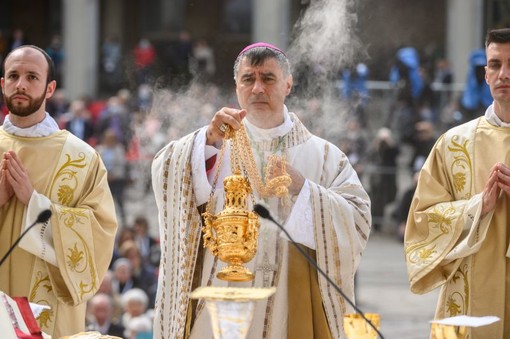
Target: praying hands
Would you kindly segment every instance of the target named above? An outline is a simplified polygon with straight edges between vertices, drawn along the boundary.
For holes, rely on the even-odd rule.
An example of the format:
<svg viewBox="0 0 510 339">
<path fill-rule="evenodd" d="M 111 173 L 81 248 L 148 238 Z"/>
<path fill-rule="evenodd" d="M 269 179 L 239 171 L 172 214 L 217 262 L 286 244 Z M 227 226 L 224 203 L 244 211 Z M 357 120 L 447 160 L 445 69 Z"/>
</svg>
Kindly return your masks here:
<svg viewBox="0 0 510 339">
<path fill-rule="evenodd" d="M 34 190 L 27 171 L 19 159 L 14 151 L 9 151 L 4 153 L 1 164 L 0 185 L 0 206 L 2 206 L 14 195 L 24 204 L 27 206 Z"/>
<path fill-rule="evenodd" d="M 496 163 L 491 170 L 488 182 L 487 182 L 483 192 L 483 203 L 481 215 L 484 216 L 491 211 L 493 211 L 495 208 L 497 200 L 502 189 L 510 197 L 510 167 L 502 163 Z"/>
</svg>

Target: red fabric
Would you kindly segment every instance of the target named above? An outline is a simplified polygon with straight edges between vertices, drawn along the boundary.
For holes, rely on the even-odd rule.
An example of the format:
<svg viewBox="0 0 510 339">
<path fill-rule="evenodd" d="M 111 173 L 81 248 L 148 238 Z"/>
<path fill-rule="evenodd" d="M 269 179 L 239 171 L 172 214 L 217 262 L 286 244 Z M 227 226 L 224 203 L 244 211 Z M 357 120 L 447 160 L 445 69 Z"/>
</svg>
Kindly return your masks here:
<svg viewBox="0 0 510 339">
<path fill-rule="evenodd" d="M 90 102 L 87 108 L 91 114 L 91 117 L 94 123 L 96 123 L 102 110 L 106 107 L 107 104 L 106 101 L 100 100 L 96 100 L 98 101 L 94 101 Z"/>
<path fill-rule="evenodd" d="M 140 67 L 147 67 L 151 65 L 154 61 L 156 54 L 155 49 L 150 46 L 146 48 L 137 47 L 133 50 L 136 65 Z"/>
<path fill-rule="evenodd" d="M 128 149 L 126 153 L 126 159 L 129 161 L 134 161 L 139 160 L 141 159 L 140 148 L 140 141 L 139 137 L 135 135 L 131 140 L 129 144 Z"/>
<path fill-rule="evenodd" d="M 210 172 L 214 167 L 216 160 L 217 156 L 216 154 L 206 160 L 206 173 L 209 174 Z"/>
<path fill-rule="evenodd" d="M 36 320 L 35 319 L 27 298 L 25 297 L 13 297 L 12 299 L 17 303 L 19 311 L 21 313 L 26 325 L 30 332 L 28 334 L 21 331 L 20 329 L 16 328 L 15 329 L 17 337 L 21 339 L 41 339 L 43 338 L 41 330 Z"/>
</svg>

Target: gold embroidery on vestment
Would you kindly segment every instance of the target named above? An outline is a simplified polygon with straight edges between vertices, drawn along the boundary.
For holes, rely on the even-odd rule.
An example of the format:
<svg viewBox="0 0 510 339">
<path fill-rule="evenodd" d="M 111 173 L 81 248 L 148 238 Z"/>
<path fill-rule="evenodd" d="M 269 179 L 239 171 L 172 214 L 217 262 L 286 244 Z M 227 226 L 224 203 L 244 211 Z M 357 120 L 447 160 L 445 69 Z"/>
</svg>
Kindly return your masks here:
<svg viewBox="0 0 510 339">
<path fill-rule="evenodd" d="M 416 264 L 424 265 L 435 258 L 436 251 L 435 250 L 436 245 L 435 244 L 438 239 L 448 234 L 452 231 L 452 220 L 455 218 L 456 210 L 451 204 L 451 206 L 442 210 L 438 207 L 433 208 L 431 212 L 425 213 L 432 230 L 436 230 L 436 232 L 430 232 L 433 234 L 428 239 L 406 248 L 406 254 L 408 257 L 409 262 Z"/>
<path fill-rule="evenodd" d="M 451 170 L 454 188 L 457 193 L 460 193 L 466 189 L 469 191 L 464 192 L 464 197 L 462 197 L 466 199 L 472 196 L 471 188 L 472 190 L 472 184 L 471 182 L 466 186 L 468 179 L 472 179 L 472 161 L 467 148 L 468 140 L 465 140 L 462 144 L 457 140 L 461 137 L 456 135 L 451 138 L 451 145 L 448 146 L 448 150 L 456 155 L 453 156 L 453 160 L 451 164 Z"/>
<path fill-rule="evenodd" d="M 457 270 L 452 278 L 449 282 L 449 285 L 453 285 L 454 291 L 449 294 L 447 298 L 446 305 L 446 309 L 448 313 L 451 317 L 459 315 L 463 315 L 467 314 L 469 303 L 469 291 L 468 270 L 468 266 L 469 265 L 465 264 Z M 463 294 L 460 292 L 462 289 L 457 288 L 461 286 L 454 286 L 461 284 L 463 287 Z"/>
</svg>

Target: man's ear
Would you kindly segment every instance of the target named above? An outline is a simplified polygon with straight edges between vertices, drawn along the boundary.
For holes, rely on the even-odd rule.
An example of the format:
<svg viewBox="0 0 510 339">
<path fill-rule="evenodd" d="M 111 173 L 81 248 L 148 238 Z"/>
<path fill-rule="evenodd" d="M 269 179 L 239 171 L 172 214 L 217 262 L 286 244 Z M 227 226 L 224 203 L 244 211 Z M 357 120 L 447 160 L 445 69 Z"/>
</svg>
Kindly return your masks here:
<svg viewBox="0 0 510 339">
<path fill-rule="evenodd" d="M 56 82 L 57 81 L 53 80 L 47 85 L 46 98 L 47 99 L 51 98 L 55 91 L 56 87 Z"/>
<path fill-rule="evenodd" d="M 289 75 L 287 81 L 287 88 L 286 95 L 289 95 L 291 92 L 293 84 L 293 79 L 292 75 Z"/>
</svg>

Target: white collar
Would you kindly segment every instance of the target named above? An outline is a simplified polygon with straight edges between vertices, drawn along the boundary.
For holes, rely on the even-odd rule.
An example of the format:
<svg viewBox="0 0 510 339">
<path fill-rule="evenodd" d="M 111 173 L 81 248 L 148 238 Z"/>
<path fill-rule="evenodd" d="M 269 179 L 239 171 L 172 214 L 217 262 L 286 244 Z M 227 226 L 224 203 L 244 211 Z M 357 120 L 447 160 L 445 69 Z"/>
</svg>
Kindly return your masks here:
<svg viewBox="0 0 510 339">
<path fill-rule="evenodd" d="M 252 141 L 258 142 L 271 140 L 282 136 L 288 133 L 293 127 L 293 123 L 291 119 L 286 106 L 284 104 L 284 122 L 280 125 L 276 127 L 268 129 L 264 129 L 257 127 L 248 121 L 248 119 L 244 119 L 244 123 Z"/>
<path fill-rule="evenodd" d="M 510 127 L 510 123 L 503 122 L 497 115 L 494 110 L 494 104 L 491 104 L 486 110 L 484 117 L 493 125 L 501 127 Z"/>
<path fill-rule="evenodd" d="M 12 134 L 17 136 L 30 137 L 44 137 L 52 134 L 59 130 L 58 125 L 54 119 L 46 112 L 45 118 L 40 122 L 34 125 L 27 128 L 21 128 L 13 125 L 9 118 L 9 115 L 6 116 L 3 123 L 3 128 L 7 133 Z"/>
</svg>

